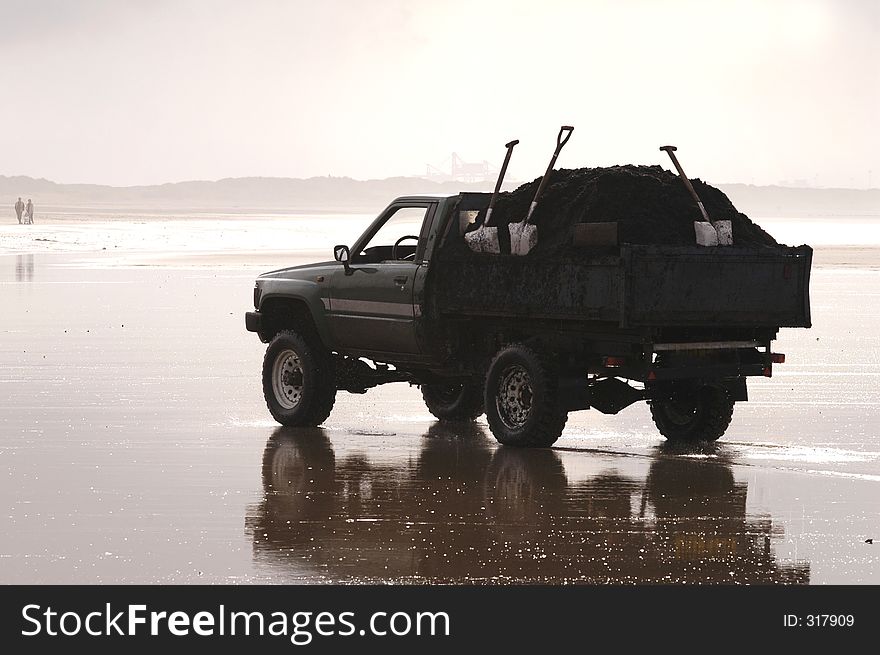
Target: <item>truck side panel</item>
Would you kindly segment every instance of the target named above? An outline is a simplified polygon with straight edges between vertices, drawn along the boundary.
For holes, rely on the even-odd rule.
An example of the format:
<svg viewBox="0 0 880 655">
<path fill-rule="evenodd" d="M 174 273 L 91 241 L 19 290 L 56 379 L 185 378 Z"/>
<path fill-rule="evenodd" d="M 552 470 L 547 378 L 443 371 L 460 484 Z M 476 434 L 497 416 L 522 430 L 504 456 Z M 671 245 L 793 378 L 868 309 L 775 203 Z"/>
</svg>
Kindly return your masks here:
<svg viewBox="0 0 880 655">
<path fill-rule="evenodd" d="M 442 312 L 505 316 L 563 318 L 618 323 L 620 318 L 619 299 L 623 290 L 620 261 L 618 257 L 601 258 L 582 263 L 564 262 L 487 255 L 456 261 L 436 261 L 431 264 L 435 269 L 431 285 L 436 292 L 437 305 Z"/>
<path fill-rule="evenodd" d="M 633 247 L 624 252 L 626 271 L 626 291 L 623 309 L 622 326 L 681 326 L 715 324 L 727 326 L 747 326 L 810 327 L 810 313 L 808 289 L 812 250 L 806 246 L 796 249 L 764 249 L 726 248 L 722 251 L 711 249 L 685 249 L 677 253 L 669 248 Z"/>
<path fill-rule="evenodd" d="M 705 327 L 810 327 L 809 284 L 812 251 L 807 245 L 799 248 L 712 248 L 653 246 L 623 246 L 619 255 L 585 255 L 580 261 L 487 255 L 435 259 L 427 293 L 434 299 L 433 308 L 441 313 L 477 316 L 503 316 L 515 319 L 543 318 L 611 324 L 623 328 L 696 326 Z"/>
</svg>

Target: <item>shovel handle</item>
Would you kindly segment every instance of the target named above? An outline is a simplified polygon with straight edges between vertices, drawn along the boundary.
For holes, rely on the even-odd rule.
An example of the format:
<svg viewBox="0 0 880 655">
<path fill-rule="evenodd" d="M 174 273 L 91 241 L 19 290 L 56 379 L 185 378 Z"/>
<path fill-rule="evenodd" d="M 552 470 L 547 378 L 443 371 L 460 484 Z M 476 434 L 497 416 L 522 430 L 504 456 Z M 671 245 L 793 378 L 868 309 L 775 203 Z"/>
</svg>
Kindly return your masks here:
<svg viewBox="0 0 880 655">
<path fill-rule="evenodd" d="M 486 223 L 488 223 L 489 216 L 494 208 L 511 157 L 513 148 L 519 143 L 519 140 L 513 140 L 504 145 L 507 150 L 505 157 L 488 207 L 486 219 Z"/>
<path fill-rule="evenodd" d="M 698 206 L 705 222 L 712 223 L 700 199 L 678 161 L 674 153 L 677 149 L 674 145 L 661 146 L 659 150 L 667 152 L 684 184 Z"/>
<path fill-rule="evenodd" d="M 562 126 L 559 133 L 557 137 L 557 149 L 555 154 L 558 156 L 559 152 L 569 139 L 573 131 L 574 127 L 572 126 Z M 565 136 L 563 140 L 563 133 Z"/>
<path fill-rule="evenodd" d="M 564 146 L 570 138 L 574 128 L 573 126 L 562 126 L 557 137 L 557 145 L 543 177 L 536 192 L 527 215 L 522 223 L 528 223 L 534 210 L 548 183 L 554 166 L 558 156 Z"/>
</svg>

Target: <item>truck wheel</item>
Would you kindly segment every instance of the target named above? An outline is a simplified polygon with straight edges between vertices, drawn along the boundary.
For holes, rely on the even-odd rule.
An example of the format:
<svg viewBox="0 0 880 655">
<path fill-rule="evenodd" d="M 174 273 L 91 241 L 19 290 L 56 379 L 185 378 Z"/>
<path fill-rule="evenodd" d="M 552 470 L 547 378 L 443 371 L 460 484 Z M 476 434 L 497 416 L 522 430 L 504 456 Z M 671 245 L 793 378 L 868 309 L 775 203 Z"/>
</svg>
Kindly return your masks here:
<svg viewBox="0 0 880 655">
<path fill-rule="evenodd" d="M 483 413 L 483 395 L 481 386 L 473 380 L 468 380 L 463 382 L 454 382 L 421 385 L 421 390 L 424 401 L 431 414 L 441 421 L 449 421 L 464 422 L 473 420 Z"/>
<path fill-rule="evenodd" d="M 271 415 L 281 424 L 287 426 L 317 426 L 329 416 L 335 401 L 336 389 L 331 357 L 316 339 L 307 338 L 294 331 L 281 331 L 269 344 L 264 358 L 262 375 L 264 396 Z"/>
<path fill-rule="evenodd" d="M 706 385 L 685 393 L 680 393 L 671 399 L 655 400 L 651 401 L 650 406 L 653 420 L 662 435 L 672 442 L 685 442 L 714 441 L 722 436 L 731 422 L 734 402 L 722 386 Z"/>
<path fill-rule="evenodd" d="M 486 380 L 484 401 L 486 414 L 491 432 L 500 443 L 513 446 L 530 447 L 549 447 L 559 438 L 567 420 L 567 412 L 559 408 L 557 398 L 558 376 L 551 361 L 525 345 L 513 344 L 502 349 L 490 364 Z"/>
</svg>

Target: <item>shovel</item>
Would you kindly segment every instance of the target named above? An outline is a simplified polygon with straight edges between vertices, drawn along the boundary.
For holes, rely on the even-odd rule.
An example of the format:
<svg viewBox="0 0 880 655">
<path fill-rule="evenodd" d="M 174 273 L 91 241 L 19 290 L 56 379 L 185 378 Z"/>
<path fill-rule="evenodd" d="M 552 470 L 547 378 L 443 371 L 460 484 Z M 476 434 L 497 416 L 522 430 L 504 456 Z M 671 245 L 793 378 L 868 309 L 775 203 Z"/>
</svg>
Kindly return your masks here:
<svg viewBox="0 0 880 655">
<path fill-rule="evenodd" d="M 547 169 L 540 183 L 526 216 L 522 222 L 509 224 L 511 255 L 527 255 L 537 243 L 537 226 L 530 224 L 530 220 L 541 196 L 550 178 L 554 164 L 562 148 L 568 141 L 574 128 L 570 126 L 562 126 L 558 134 L 556 147 Z"/>
<path fill-rule="evenodd" d="M 520 140 L 515 140 L 505 144 L 507 152 L 502 166 L 500 170 L 498 179 L 482 224 L 477 230 L 465 234 L 464 238 L 471 251 L 497 254 L 501 252 L 497 227 L 489 227 L 489 222 L 505 175 L 512 153 L 513 147 L 518 144 Z"/>
<path fill-rule="evenodd" d="M 694 222 L 697 245 L 709 246 L 722 245 L 732 245 L 733 241 L 731 221 L 711 221 L 704 206 L 678 161 L 674 153 L 678 149 L 674 146 L 669 145 L 660 147 L 661 151 L 667 152 L 686 187 L 698 206 L 703 218 L 703 222 Z"/>
</svg>

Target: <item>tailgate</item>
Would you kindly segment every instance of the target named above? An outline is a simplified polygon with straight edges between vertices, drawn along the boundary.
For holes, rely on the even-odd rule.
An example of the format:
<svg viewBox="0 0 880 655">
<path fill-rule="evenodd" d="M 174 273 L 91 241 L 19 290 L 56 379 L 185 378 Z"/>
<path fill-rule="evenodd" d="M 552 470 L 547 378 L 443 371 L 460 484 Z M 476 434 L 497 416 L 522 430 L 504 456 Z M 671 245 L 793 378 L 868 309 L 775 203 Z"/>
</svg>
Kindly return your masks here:
<svg viewBox="0 0 880 655">
<path fill-rule="evenodd" d="M 709 248 L 648 246 L 625 246 L 622 253 L 626 273 L 622 323 L 623 327 L 713 325 L 735 326 L 810 327 L 809 281 L 812 253 L 811 247 L 738 248 L 734 247 Z"/>
</svg>

